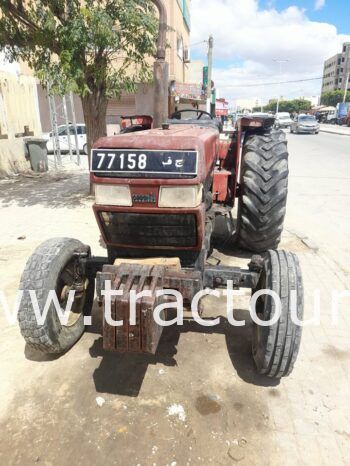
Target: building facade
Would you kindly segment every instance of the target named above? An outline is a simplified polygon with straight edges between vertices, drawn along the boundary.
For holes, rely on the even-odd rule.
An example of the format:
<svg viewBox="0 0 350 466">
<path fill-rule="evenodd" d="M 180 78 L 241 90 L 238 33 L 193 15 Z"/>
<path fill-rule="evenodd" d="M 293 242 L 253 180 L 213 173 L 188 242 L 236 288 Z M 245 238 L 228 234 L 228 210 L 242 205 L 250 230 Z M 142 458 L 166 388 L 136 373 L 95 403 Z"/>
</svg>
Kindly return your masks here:
<svg viewBox="0 0 350 466">
<path fill-rule="evenodd" d="M 341 90 L 345 91 L 345 87 L 348 82 L 348 90 L 350 90 L 350 80 L 348 80 L 348 75 L 350 72 L 350 42 L 343 43 L 342 51 L 328 59 L 324 63 L 323 77 L 322 86 L 322 94 L 326 92 L 337 90 Z"/>
</svg>

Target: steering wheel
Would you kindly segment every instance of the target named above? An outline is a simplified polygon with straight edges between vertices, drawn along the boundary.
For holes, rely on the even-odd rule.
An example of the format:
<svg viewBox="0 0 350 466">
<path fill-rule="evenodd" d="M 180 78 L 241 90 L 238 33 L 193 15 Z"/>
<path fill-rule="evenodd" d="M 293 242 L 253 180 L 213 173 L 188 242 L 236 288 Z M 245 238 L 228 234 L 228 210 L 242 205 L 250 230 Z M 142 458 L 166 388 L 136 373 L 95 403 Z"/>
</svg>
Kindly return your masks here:
<svg viewBox="0 0 350 466">
<path fill-rule="evenodd" d="M 211 114 L 203 110 L 191 109 L 186 109 L 184 110 L 180 110 L 173 113 L 170 118 L 173 119 L 177 119 L 181 120 L 181 114 L 187 112 L 193 112 L 197 114 L 198 114 L 197 120 L 200 120 L 204 114 L 205 115 L 208 116 L 212 121 L 213 119 L 213 118 Z"/>
</svg>

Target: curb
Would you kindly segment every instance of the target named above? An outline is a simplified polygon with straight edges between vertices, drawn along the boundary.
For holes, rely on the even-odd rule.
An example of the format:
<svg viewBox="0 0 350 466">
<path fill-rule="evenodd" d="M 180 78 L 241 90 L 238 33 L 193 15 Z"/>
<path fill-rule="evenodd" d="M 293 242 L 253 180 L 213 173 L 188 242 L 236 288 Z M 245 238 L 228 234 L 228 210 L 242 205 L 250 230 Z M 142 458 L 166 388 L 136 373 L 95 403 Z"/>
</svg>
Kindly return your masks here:
<svg viewBox="0 0 350 466">
<path fill-rule="evenodd" d="M 350 136 L 350 132 L 348 133 L 343 132 L 333 131 L 326 129 L 321 129 L 320 127 L 320 132 L 324 132 L 325 133 L 338 135 L 345 136 Z"/>
</svg>

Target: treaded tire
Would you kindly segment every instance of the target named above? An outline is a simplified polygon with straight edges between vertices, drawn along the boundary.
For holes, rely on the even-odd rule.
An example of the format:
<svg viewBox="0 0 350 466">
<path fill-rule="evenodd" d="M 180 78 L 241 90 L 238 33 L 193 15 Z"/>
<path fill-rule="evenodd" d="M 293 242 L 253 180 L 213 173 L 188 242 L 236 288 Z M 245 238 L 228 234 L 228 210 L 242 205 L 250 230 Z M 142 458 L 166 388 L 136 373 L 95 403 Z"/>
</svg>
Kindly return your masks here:
<svg viewBox="0 0 350 466">
<path fill-rule="evenodd" d="M 243 146 L 241 176 L 242 195 L 240 198 L 238 214 L 238 243 L 243 248 L 255 252 L 263 252 L 269 249 L 274 249 L 278 246 L 283 228 L 286 207 L 288 188 L 288 154 L 286 136 L 282 130 L 274 131 L 264 134 L 252 134 L 247 136 Z"/>
<path fill-rule="evenodd" d="M 277 323 L 267 327 L 258 325 L 254 322 L 252 348 L 253 356 L 258 372 L 267 376 L 277 378 L 287 376 L 291 373 L 298 354 L 301 340 L 302 327 L 293 322 L 291 312 L 292 297 L 291 292 L 295 290 L 296 294 L 296 314 L 299 320 L 302 320 L 304 303 L 303 296 L 303 285 L 301 272 L 298 259 L 295 254 L 284 251 L 275 251 L 269 250 L 265 257 L 259 283 L 252 293 L 262 289 L 268 289 L 274 291 L 281 299 L 281 316 Z M 265 299 L 259 298 L 256 306 L 259 319 L 267 321 L 272 318 L 276 310 L 275 302 L 271 296 L 265 295 Z"/>
<path fill-rule="evenodd" d="M 23 290 L 23 295 L 18 315 L 19 324 L 22 335 L 29 346 L 44 353 L 52 353 L 57 354 L 65 352 L 75 344 L 84 332 L 84 316 L 82 312 L 72 326 L 64 326 L 60 323 L 54 306 L 52 302 L 49 308 L 46 319 L 43 325 L 38 324 L 34 312 L 29 290 L 35 290 L 40 311 L 42 312 L 50 290 L 57 290 L 58 282 L 62 272 L 73 257 L 74 252 L 83 250 L 90 252 L 90 247 L 83 245 L 79 240 L 68 238 L 54 238 L 46 241 L 37 248 L 27 262 L 21 278 L 19 289 Z"/>
</svg>

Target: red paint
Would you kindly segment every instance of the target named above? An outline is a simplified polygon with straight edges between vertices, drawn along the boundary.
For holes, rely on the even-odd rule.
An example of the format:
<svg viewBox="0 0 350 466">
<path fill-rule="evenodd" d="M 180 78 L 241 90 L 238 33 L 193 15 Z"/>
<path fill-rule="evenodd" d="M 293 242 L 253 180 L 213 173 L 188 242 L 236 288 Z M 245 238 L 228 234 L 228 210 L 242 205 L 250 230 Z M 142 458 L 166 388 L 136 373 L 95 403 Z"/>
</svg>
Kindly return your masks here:
<svg viewBox="0 0 350 466">
<path fill-rule="evenodd" d="M 178 180 L 180 179 L 163 180 L 155 179 L 142 179 L 143 185 L 177 185 L 181 184 L 186 185 L 203 183 L 209 173 L 218 152 L 218 132 L 214 129 L 191 125 L 179 125 L 170 126 L 170 130 L 154 129 L 134 133 L 122 134 L 110 137 L 101 138 L 94 143 L 93 148 L 135 149 L 162 150 L 194 150 L 198 152 L 198 173 L 195 178 Z M 122 178 L 105 178 L 97 177 L 91 172 L 91 183 L 98 183 L 140 185 L 140 179 Z"/>
<path fill-rule="evenodd" d="M 224 202 L 229 199 L 228 198 L 228 184 L 229 176 L 231 176 L 231 172 L 230 172 L 226 170 L 221 170 L 219 171 L 214 171 L 213 186 L 213 196 L 214 202 L 216 201 L 220 202 Z"/>
</svg>

